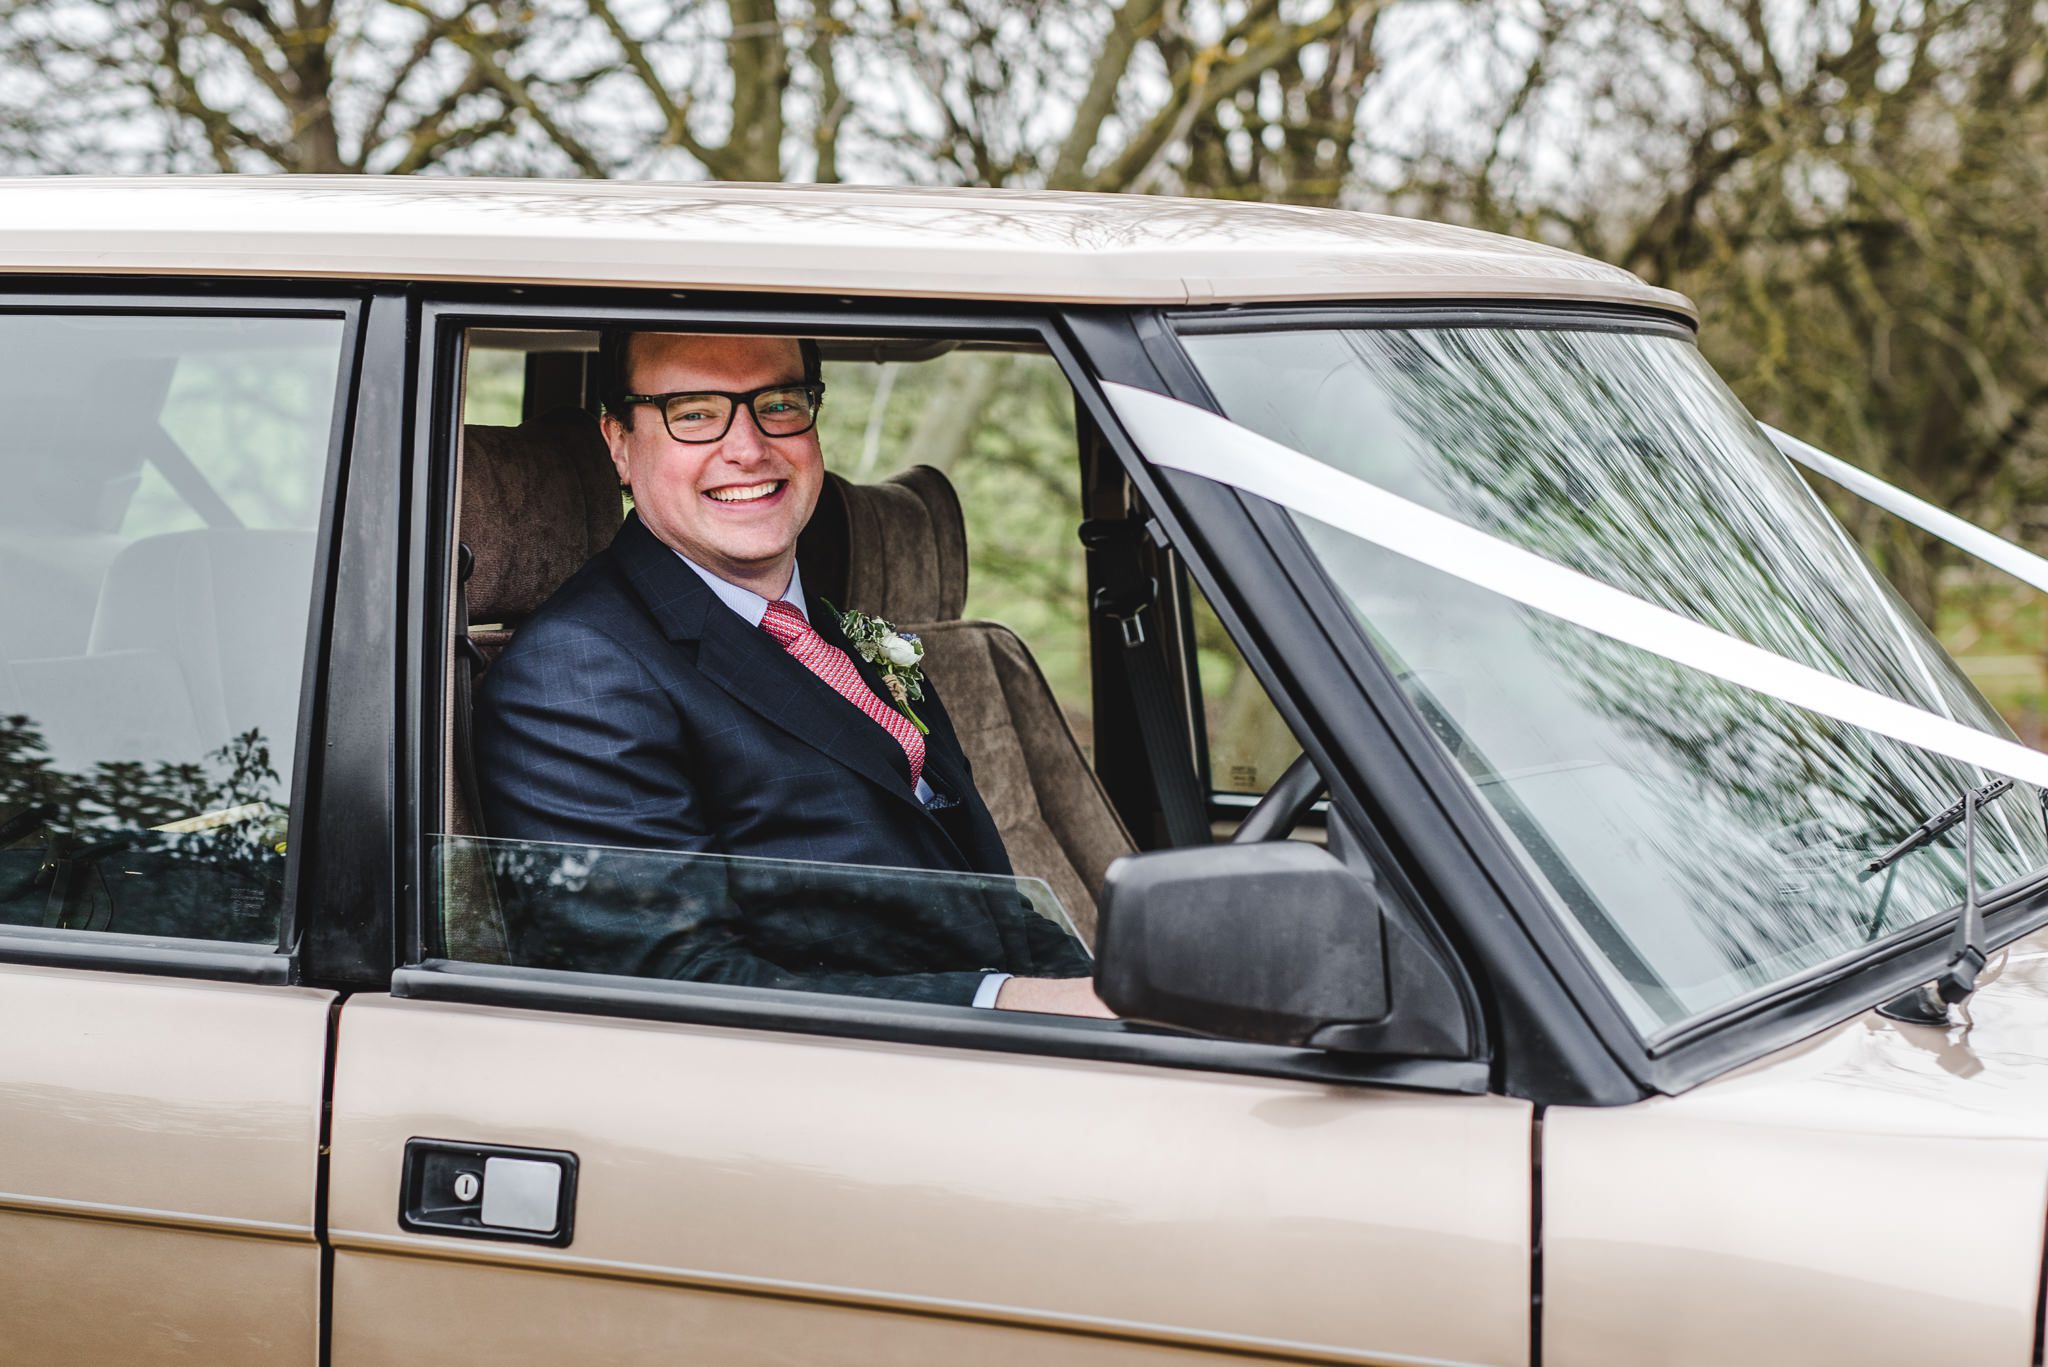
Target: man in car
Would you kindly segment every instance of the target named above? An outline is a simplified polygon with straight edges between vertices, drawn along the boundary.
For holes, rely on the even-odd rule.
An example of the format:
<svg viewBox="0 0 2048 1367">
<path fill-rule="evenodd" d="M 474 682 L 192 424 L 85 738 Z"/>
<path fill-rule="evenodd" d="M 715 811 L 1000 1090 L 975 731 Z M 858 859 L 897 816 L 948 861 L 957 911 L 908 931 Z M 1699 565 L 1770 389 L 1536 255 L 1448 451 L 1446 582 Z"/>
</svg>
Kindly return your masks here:
<svg viewBox="0 0 2048 1367">
<path fill-rule="evenodd" d="M 747 985 L 858 993 L 1031 1011 L 1108 1016 L 1088 980 L 1093 967 L 1079 944 L 1002 885 L 909 872 L 1008 875 L 1011 867 L 944 708 L 927 680 L 913 718 L 845 635 L 834 607 L 806 596 L 796 564 L 797 539 L 818 502 L 824 470 L 815 421 L 824 395 L 815 343 L 779 337 L 612 333 L 603 341 L 604 437 L 634 507 L 613 543 L 570 579 L 521 630 L 479 688 L 475 729 L 483 811 L 493 837 L 733 855 L 906 872 L 807 883 L 797 866 L 720 864 L 721 893 L 706 896 L 702 877 L 664 883 L 665 892 L 564 903 L 572 920 L 514 934 L 524 957 L 577 966 L 576 941 L 616 939 L 627 926 L 677 923 L 634 952 L 631 971 Z"/>
</svg>

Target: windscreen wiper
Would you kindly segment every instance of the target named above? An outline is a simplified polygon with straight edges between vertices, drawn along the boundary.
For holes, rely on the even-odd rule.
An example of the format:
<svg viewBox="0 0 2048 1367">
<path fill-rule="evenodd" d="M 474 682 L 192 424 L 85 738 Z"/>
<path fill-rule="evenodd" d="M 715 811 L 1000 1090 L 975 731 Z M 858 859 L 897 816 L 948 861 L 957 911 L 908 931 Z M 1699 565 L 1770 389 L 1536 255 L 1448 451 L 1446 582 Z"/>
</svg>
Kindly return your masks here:
<svg viewBox="0 0 2048 1367">
<path fill-rule="evenodd" d="M 1904 839 L 1870 860 L 1858 876 L 1858 881 L 1865 881 L 1914 851 L 1924 847 L 1965 819 L 1967 805 L 1983 806 L 2002 797 L 2015 786 L 2014 779 L 2002 778 L 1966 793 L 1964 797 L 1925 821 Z"/>
<path fill-rule="evenodd" d="M 1878 1007 L 1879 1014 L 1908 1023 L 1948 1025 L 1950 1007 L 1966 1001 L 1976 990 L 1977 978 L 1987 960 L 1982 917 L 1976 901 L 1975 851 L 1975 817 L 1980 805 L 2006 795 L 2015 785 L 2012 779 L 2000 779 L 1980 787 L 1967 789 L 1958 801 L 1926 821 L 1903 840 L 1868 863 L 1861 877 L 1867 879 L 1915 850 L 1922 848 L 1959 823 L 1964 825 L 1965 883 L 1963 904 L 1950 945 L 1950 956 L 1940 976 Z"/>
</svg>

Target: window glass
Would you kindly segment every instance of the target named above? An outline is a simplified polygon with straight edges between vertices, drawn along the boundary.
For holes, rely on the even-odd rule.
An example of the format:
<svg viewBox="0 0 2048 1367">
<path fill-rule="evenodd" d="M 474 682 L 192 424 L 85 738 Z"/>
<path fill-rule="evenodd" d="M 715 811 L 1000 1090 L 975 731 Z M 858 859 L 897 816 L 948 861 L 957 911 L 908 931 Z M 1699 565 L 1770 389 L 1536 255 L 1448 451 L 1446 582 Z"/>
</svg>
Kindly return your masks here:
<svg viewBox="0 0 2048 1367">
<path fill-rule="evenodd" d="M 442 835 L 435 838 L 442 943 L 450 956 L 530 967 L 932 1002 L 970 1000 L 989 972 L 1069 975 L 1086 956 L 1067 914 L 1045 882 L 1030 878 Z"/>
<path fill-rule="evenodd" d="M 341 319 L 0 314 L 0 514 L 0 923 L 258 942 L 276 937 L 290 789 L 318 517 L 341 363 Z"/>
<path fill-rule="evenodd" d="M 1204 711 L 1211 789 L 1219 793 L 1264 794 L 1302 751 L 1263 687 L 1203 595 L 1191 585 L 1199 685 Z"/>
<path fill-rule="evenodd" d="M 1969 867 L 1959 829 L 1870 878 L 1865 864 L 1988 776 L 1951 759 L 1729 683 L 1541 613 L 1307 516 L 1295 516 L 1306 542 L 1639 1025 L 1649 1034 L 1892 936 L 1959 905 Z M 1231 419 L 1365 481 L 1674 612 L 1796 661 L 1996 735 L 2010 731 L 1867 562 L 1686 340 L 1658 335 L 1471 329 L 1326 330 L 1186 339 L 1190 353 Z M 1977 817 L 1975 878 L 1984 891 L 2048 866 L 2039 793 L 2023 787 Z"/>
</svg>

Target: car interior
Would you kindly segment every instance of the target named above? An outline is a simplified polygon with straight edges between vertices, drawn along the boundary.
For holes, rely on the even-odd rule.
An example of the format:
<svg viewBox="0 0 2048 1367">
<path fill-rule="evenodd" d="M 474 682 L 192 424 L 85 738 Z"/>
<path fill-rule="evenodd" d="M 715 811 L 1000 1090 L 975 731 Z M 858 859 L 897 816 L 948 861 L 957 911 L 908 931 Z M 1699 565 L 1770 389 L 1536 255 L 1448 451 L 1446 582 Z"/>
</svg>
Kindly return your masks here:
<svg viewBox="0 0 2048 1367">
<path fill-rule="evenodd" d="M 823 352 L 827 398 L 820 426 L 828 479 L 798 552 L 807 593 L 879 616 L 925 641 L 924 669 L 943 697 L 1017 874 L 1047 882 L 1084 940 L 1091 940 L 1105 870 L 1122 853 L 1225 836 L 1299 751 L 1170 552 L 1135 534 L 1144 521 L 1116 464 L 1086 424 L 1049 355 L 1004 345 L 865 338 L 826 340 Z M 595 333 L 472 329 L 468 336 L 447 689 L 443 796 L 449 837 L 488 837 L 476 803 L 469 707 L 472 688 L 527 618 L 615 533 L 627 509 L 595 417 Z M 461 838 L 443 843 L 443 950 L 450 958 L 502 963 L 505 937 L 485 878 Z M 1114 600 L 1120 580 L 1157 595 L 1153 634 L 1129 643 Z M 1234 727 L 1225 763 L 1213 765 L 1209 713 Z M 990 375 L 1001 390 L 1032 395 L 1036 412 L 1001 411 Z M 988 612 L 989 600 L 1030 622 L 1051 671 L 1024 631 Z M 989 544 L 978 546 L 959 484 L 971 487 Z M 1140 699 L 1171 719 L 1147 726 Z M 1002 581 L 981 594 L 972 567 Z M 1020 433 L 1038 433 L 1035 450 L 1019 453 Z M 942 420 L 965 413 L 965 430 L 947 431 Z M 989 476 L 1027 473 L 1022 489 Z M 1186 703 L 1206 691 L 1215 701 L 1207 710 Z M 953 473 L 917 458 L 933 452 Z M 1300 834 L 1320 835 L 1313 817 Z"/>
</svg>

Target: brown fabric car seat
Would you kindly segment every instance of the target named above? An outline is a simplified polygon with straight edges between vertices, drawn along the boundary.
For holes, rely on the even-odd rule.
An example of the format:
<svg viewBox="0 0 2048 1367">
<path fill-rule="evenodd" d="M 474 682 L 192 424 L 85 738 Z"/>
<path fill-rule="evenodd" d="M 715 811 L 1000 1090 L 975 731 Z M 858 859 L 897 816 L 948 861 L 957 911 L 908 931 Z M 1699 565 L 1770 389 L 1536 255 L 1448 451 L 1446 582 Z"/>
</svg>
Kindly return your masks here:
<svg viewBox="0 0 2048 1367">
<path fill-rule="evenodd" d="M 458 462 L 459 499 L 456 538 L 469 551 L 467 576 L 457 586 L 446 722 L 446 831 L 455 836 L 485 836 L 470 758 L 470 686 L 504 649 L 518 628 L 585 562 L 610 543 L 624 517 L 619 485 L 597 422 L 586 412 L 571 409 L 551 413 L 513 427 L 465 426 Z M 473 841 L 454 841 L 443 850 L 444 947 L 450 957 L 477 962 L 505 962 L 505 938 L 483 849 Z"/>
<path fill-rule="evenodd" d="M 597 422 L 588 413 L 573 409 L 542 416 L 515 427 L 465 426 L 457 537 L 472 550 L 475 564 L 466 584 L 472 639 L 488 662 L 494 662 L 517 628 L 582 565 L 611 542 L 624 518 L 619 482 Z"/>
<path fill-rule="evenodd" d="M 944 700 L 1016 873 L 1043 878 L 1066 905 L 1084 939 L 1093 943 L 1097 900 L 1109 862 L 1135 849 L 1029 649 L 1009 628 L 990 621 L 963 620 L 968 578 L 967 540 L 961 504 L 948 479 L 936 469 L 919 465 L 878 485 L 855 485 L 828 473 L 818 508 L 798 545 L 807 598 L 869 613 L 920 635 L 926 648 L 922 665 Z"/>
</svg>

